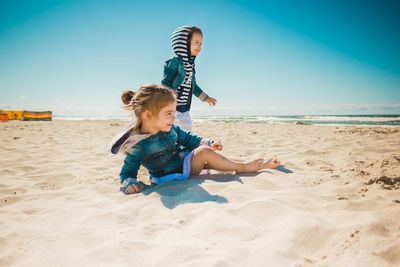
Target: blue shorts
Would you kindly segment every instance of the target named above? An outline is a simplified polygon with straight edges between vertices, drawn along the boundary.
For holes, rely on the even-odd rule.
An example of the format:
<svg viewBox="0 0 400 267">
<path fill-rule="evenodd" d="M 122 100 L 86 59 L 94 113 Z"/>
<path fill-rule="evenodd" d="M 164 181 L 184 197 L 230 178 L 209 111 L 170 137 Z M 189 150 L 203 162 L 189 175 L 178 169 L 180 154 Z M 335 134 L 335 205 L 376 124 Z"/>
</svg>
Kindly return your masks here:
<svg viewBox="0 0 400 267">
<path fill-rule="evenodd" d="M 191 159 L 194 152 L 194 150 L 192 151 L 187 153 L 184 157 L 183 168 L 183 172 L 181 173 L 174 173 L 166 175 L 161 177 L 157 177 L 157 178 L 150 175 L 149 179 L 152 183 L 159 184 L 169 181 L 176 180 L 186 180 L 189 178 L 191 169 Z"/>
</svg>

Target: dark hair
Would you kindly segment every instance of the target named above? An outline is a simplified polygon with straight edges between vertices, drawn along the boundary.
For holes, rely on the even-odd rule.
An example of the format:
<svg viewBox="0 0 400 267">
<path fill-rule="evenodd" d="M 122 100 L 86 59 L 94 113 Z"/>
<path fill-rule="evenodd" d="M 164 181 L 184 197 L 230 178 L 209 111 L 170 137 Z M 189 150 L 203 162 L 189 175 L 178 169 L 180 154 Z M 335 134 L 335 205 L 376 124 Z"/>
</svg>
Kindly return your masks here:
<svg viewBox="0 0 400 267">
<path fill-rule="evenodd" d="M 134 128 L 135 131 L 139 130 L 142 123 L 141 114 L 146 110 L 150 110 L 153 114 L 157 116 L 162 108 L 171 103 L 176 101 L 175 94 L 173 90 L 164 86 L 160 85 L 151 84 L 147 84 L 140 87 L 140 89 L 135 93 L 131 91 L 127 90 L 122 93 L 121 98 L 122 101 L 125 105 L 125 110 L 133 110 L 137 118 L 136 124 Z"/>
<path fill-rule="evenodd" d="M 121 99 L 122 101 L 126 106 L 129 105 L 130 101 L 131 101 L 135 94 L 134 92 L 129 90 L 125 90 L 125 92 L 124 90 L 121 96 Z"/>
<path fill-rule="evenodd" d="M 203 36 L 201 29 L 198 27 L 194 26 L 194 28 L 193 26 L 189 32 L 188 37 L 188 43 L 190 44 L 193 34 L 194 33 L 198 33 L 202 35 Z"/>
</svg>

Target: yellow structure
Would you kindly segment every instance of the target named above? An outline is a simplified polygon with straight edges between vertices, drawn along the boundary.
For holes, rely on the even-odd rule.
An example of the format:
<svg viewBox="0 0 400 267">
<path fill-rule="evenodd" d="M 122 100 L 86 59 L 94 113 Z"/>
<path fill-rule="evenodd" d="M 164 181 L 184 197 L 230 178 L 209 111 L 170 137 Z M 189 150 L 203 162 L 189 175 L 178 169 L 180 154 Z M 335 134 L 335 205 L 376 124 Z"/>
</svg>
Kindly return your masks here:
<svg viewBox="0 0 400 267">
<path fill-rule="evenodd" d="M 0 113 L 6 113 L 8 115 L 8 119 L 11 120 L 23 120 L 24 114 L 24 112 L 22 111 L 13 111 L 9 110 L 11 111 L 0 111 Z"/>
<path fill-rule="evenodd" d="M 2 121 L 5 121 L 5 117 L 7 114 L 8 120 L 14 120 L 35 121 L 43 121 L 41 120 L 47 121 L 51 121 L 52 119 L 52 111 L 43 111 L 39 112 L 35 111 L 26 111 L 28 110 L 20 111 L 14 111 L 10 110 L 8 111 L 4 111 L 0 110 L 0 113 L 3 114 Z"/>
<path fill-rule="evenodd" d="M 24 110 L 23 112 L 24 116 L 23 120 L 26 121 L 51 121 L 52 119 L 52 111 L 43 111 L 39 112 L 35 111 L 30 111 Z"/>
</svg>

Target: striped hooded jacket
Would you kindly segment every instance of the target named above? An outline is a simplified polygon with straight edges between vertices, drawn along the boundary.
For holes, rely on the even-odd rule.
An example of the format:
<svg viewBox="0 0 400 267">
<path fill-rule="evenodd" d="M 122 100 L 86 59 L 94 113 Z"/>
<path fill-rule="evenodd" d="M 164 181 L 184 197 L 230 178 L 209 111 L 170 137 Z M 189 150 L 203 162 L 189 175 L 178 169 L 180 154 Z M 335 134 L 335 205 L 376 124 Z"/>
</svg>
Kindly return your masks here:
<svg viewBox="0 0 400 267">
<path fill-rule="evenodd" d="M 181 112 L 185 112 L 190 110 L 192 95 L 193 94 L 198 97 L 201 101 L 205 101 L 208 97 L 196 83 L 195 74 L 195 56 L 191 56 L 190 49 L 189 34 L 193 26 L 183 26 L 176 29 L 173 33 L 171 38 L 172 46 L 176 56 L 166 61 L 164 67 L 164 74 L 161 84 L 173 89 L 176 93 L 177 99 L 177 111 Z"/>
</svg>

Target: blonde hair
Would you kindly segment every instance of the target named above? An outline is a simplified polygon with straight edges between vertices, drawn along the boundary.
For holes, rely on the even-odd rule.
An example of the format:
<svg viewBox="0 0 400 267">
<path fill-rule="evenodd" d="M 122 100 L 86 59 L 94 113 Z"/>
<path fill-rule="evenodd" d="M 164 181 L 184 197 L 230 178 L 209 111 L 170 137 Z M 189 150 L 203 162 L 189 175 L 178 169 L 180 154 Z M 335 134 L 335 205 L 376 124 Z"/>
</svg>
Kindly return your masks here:
<svg viewBox="0 0 400 267">
<path fill-rule="evenodd" d="M 129 110 L 133 110 L 137 118 L 137 120 L 134 129 L 135 131 L 139 131 L 142 123 L 142 115 L 144 111 L 149 110 L 157 117 L 160 111 L 160 110 L 169 104 L 176 101 L 175 94 L 173 90 L 164 86 L 153 84 L 148 84 L 141 86 L 139 90 L 135 93 L 129 90 L 124 91 L 121 96 L 121 101 L 125 104 L 124 109 Z"/>
</svg>

